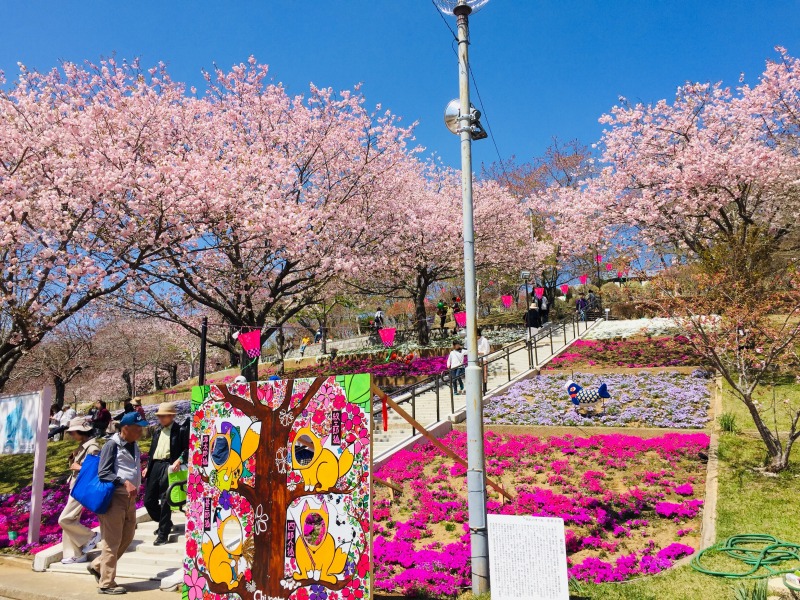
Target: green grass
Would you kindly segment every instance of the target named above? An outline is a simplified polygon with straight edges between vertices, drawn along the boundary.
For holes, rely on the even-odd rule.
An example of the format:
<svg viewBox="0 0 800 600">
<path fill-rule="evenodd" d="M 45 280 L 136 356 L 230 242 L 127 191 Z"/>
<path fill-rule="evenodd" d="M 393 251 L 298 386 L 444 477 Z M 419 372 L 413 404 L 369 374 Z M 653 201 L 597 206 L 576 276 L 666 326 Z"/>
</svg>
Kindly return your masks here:
<svg viewBox="0 0 800 600">
<path fill-rule="evenodd" d="M 6 455 L 0 456 L 0 493 L 13 493 L 26 486 L 31 484 L 32 479 L 34 454 L 21 454 L 19 455 Z M 76 446 L 75 442 L 67 440 L 65 441 L 52 442 L 48 443 L 46 474 L 44 478 L 46 482 L 64 475 L 68 474 L 68 457 Z M 140 441 L 140 447 L 143 452 L 148 452 L 150 445 L 150 439 Z"/>
<path fill-rule="evenodd" d="M 770 384 L 760 386 L 755 392 L 755 399 L 766 407 L 771 406 L 773 401 L 773 390 L 776 401 L 777 409 L 776 413 L 778 428 L 782 431 L 788 431 L 790 422 L 788 414 L 783 410 L 783 400 L 788 399 L 791 406 L 800 407 L 800 386 L 793 376 L 785 376 L 777 379 L 774 386 Z M 724 381 L 722 390 L 726 413 L 730 413 L 734 418 L 739 428 L 746 431 L 754 431 L 755 427 L 748 409 L 742 402 L 734 397 L 732 390 L 728 383 Z M 769 426 L 774 429 L 774 422 L 771 410 L 767 411 L 762 408 L 762 417 Z"/>
</svg>

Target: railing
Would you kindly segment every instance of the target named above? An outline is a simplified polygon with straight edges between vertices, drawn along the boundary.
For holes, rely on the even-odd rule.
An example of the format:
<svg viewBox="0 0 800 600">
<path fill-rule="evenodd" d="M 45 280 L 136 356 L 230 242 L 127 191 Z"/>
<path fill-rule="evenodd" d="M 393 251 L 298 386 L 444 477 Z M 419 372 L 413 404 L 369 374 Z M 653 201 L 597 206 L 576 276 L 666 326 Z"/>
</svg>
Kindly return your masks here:
<svg viewBox="0 0 800 600">
<path fill-rule="evenodd" d="M 483 388 L 483 395 L 508 383 L 513 379 L 511 357 L 520 352 L 526 352 L 528 370 L 539 366 L 539 347 L 544 340 L 550 351 L 544 358 L 550 358 L 557 351 L 554 338 L 562 338 L 564 346 L 578 337 L 590 327 L 590 321 L 580 319 L 574 314 L 559 321 L 548 322 L 534 334 L 506 345 L 497 350 L 479 358 L 479 365 L 484 369 Z M 441 405 L 443 400 L 447 400 L 449 393 L 449 415 L 456 412 L 455 396 L 451 371 L 445 371 L 403 387 L 395 389 L 389 394 L 396 403 L 404 407 L 411 415 L 413 419 L 417 419 L 417 400 L 420 395 L 430 391 L 435 392 L 436 422 L 440 421 L 442 416 Z M 488 372 L 498 370 L 491 367 L 504 361 L 506 376 L 503 381 L 496 381 L 490 391 Z M 373 421 L 379 428 L 382 422 L 382 412 L 379 406 L 373 410 Z M 415 436 L 419 433 L 411 426 L 411 435 Z M 442 388 L 447 389 L 443 395 Z"/>
</svg>

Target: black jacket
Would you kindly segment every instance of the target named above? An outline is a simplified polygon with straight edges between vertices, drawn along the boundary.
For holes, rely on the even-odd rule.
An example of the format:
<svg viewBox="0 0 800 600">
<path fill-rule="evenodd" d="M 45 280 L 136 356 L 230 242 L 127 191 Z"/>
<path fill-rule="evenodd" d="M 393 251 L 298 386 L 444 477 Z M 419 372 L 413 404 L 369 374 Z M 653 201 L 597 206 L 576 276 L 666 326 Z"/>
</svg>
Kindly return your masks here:
<svg viewBox="0 0 800 600">
<path fill-rule="evenodd" d="M 176 421 L 174 421 L 170 431 L 170 454 L 169 459 L 171 464 L 180 458 L 185 465 L 188 461 L 189 428 L 181 425 Z M 151 444 L 147 468 L 149 473 L 153 463 L 155 450 L 157 448 L 159 439 L 162 433 L 160 428 L 153 436 Z"/>
<path fill-rule="evenodd" d="M 538 310 L 534 309 L 529 309 L 526 313 L 524 318 L 525 326 L 529 328 L 534 327 L 538 328 L 542 326 L 540 316 Z"/>
</svg>

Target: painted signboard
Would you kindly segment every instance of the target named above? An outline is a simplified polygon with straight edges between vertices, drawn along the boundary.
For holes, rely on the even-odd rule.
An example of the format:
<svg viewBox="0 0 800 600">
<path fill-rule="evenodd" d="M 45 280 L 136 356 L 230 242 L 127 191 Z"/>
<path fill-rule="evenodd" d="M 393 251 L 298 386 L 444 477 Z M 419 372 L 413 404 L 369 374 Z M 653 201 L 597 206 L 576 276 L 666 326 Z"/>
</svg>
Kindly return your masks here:
<svg viewBox="0 0 800 600">
<path fill-rule="evenodd" d="M 0 454 L 27 454 L 34 453 L 36 442 L 36 437 L 41 409 L 40 392 L 15 395 L 0 396 Z"/>
<path fill-rule="evenodd" d="M 220 599 L 235 595 L 245 600 L 336 598 L 371 598 L 371 382 L 369 374 L 344 376 L 197 387 L 194 391 L 188 486 L 186 551 L 184 597 L 190 600 Z"/>
</svg>

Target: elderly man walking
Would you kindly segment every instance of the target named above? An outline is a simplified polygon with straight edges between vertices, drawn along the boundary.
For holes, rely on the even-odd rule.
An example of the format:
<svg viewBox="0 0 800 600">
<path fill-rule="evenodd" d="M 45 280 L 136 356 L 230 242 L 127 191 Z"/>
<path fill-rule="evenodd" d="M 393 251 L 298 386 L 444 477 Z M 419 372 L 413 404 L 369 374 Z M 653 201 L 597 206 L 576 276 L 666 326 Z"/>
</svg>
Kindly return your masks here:
<svg viewBox="0 0 800 600">
<path fill-rule="evenodd" d="M 168 475 L 170 471 L 175 471 L 188 461 L 188 430 L 181 427 L 175 422 L 177 412 L 175 403 L 166 402 L 159 405 L 156 415 L 159 419 L 160 429 L 153 435 L 149 460 L 145 474 L 146 480 L 145 507 L 152 520 L 158 523 L 154 545 L 158 546 L 168 543 L 173 524 L 171 518 L 171 509 L 167 493 L 169 485 Z"/>
<path fill-rule="evenodd" d="M 115 582 L 117 561 L 125 552 L 133 540 L 136 527 L 136 498 L 141 482 L 140 450 L 137 442 L 142 434 L 142 427 L 147 425 L 147 420 L 134 411 L 125 415 L 120 422 L 120 431 L 114 434 L 102 448 L 98 474 L 101 481 L 114 483 L 114 490 L 109 508 L 104 514 L 99 515 L 101 538 L 101 554 L 88 566 L 88 570 L 98 582 L 98 593 L 113 595 L 126 594 L 127 590 Z"/>
</svg>

